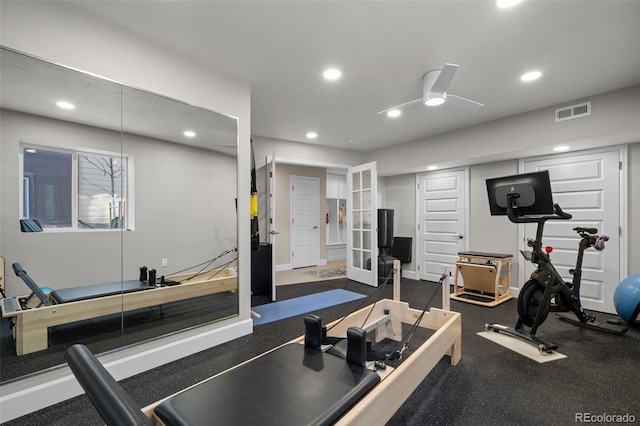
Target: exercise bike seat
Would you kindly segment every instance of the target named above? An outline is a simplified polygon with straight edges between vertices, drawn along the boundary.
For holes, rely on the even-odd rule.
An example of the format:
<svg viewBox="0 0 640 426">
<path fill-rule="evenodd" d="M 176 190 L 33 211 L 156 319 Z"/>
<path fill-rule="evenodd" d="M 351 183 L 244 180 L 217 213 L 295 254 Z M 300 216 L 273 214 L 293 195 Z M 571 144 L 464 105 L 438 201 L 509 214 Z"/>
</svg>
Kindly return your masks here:
<svg viewBox="0 0 640 426">
<path fill-rule="evenodd" d="M 578 233 L 583 233 L 585 232 L 589 234 L 595 234 L 598 232 L 597 228 L 590 228 L 580 227 L 576 227 L 572 229 Z"/>
</svg>

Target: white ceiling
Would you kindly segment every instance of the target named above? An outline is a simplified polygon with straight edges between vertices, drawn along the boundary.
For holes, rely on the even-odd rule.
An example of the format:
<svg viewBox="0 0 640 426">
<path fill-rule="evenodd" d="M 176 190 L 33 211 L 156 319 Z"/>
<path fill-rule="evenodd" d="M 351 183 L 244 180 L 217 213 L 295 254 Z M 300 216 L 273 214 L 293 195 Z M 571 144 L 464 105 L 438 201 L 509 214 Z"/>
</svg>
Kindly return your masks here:
<svg viewBox="0 0 640 426">
<path fill-rule="evenodd" d="M 305 134 L 312 129 L 319 135 L 314 144 L 366 151 L 550 106 L 561 106 L 604 92 L 640 84 L 640 1 L 526 1 L 510 9 L 497 9 L 492 1 L 446 1 L 117 1 L 76 1 L 71 4 L 144 37 L 252 85 L 252 135 L 308 143 Z M 429 70 L 441 68 L 447 62 L 460 65 L 449 92 L 485 103 L 479 111 L 461 110 L 445 105 L 437 108 L 416 104 L 405 110 L 402 116 L 394 120 L 376 112 L 421 97 L 421 77 Z M 344 77 L 335 83 L 323 80 L 322 71 L 329 66 L 341 68 Z M 539 81 L 527 84 L 518 81 L 521 73 L 537 68 L 544 73 Z"/>
</svg>

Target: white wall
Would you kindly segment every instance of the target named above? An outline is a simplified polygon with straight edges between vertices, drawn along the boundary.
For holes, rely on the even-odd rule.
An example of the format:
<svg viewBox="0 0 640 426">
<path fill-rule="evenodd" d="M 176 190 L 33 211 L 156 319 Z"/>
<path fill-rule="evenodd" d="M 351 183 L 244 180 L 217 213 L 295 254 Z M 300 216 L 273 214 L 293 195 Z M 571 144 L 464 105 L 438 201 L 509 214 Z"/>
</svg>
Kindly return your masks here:
<svg viewBox="0 0 640 426">
<path fill-rule="evenodd" d="M 238 118 L 238 170 L 250 170 L 250 85 L 216 72 L 178 53 L 169 51 L 165 46 L 149 42 L 62 2 L 3 2 L 1 3 L 0 30 L 0 44 L 50 61 L 102 76 L 126 85 L 161 94 L 197 106 Z M 251 331 L 250 307 L 250 233 L 248 220 L 238 223 L 240 316 L 216 325 L 212 329 L 192 337 L 175 347 L 169 347 L 163 352 L 161 340 L 153 350 L 153 357 L 142 354 L 126 354 L 124 359 L 114 360 L 107 367 L 123 366 L 117 378 L 123 378 L 157 366 L 195 351 L 202 350 Z M 76 395 L 82 391 L 63 380 L 50 381 L 43 377 L 33 379 L 28 383 L 13 383 L 9 386 L 3 385 L 0 390 L 0 423 Z M 250 173 L 238 173 L 238 217 L 249 217 Z M 35 386 L 46 394 L 46 398 L 34 398 Z"/>
<path fill-rule="evenodd" d="M 319 145 L 303 143 L 253 136 L 254 151 L 257 165 L 259 166 L 264 164 L 265 157 L 270 157 L 275 153 L 276 161 L 284 163 L 313 166 L 317 167 L 348 166 L 355 166 L 364 163 L 365 154 L 361 152 L 343 149 L 326 147 Z"/>
<path fill-rule="evenodd" d="M 440 169 L 549 154 L 554 146 L 561 144 L 570 144 L 573 150 L 640 142 L 640 85 L 580 100 L 568 101 L 566 105 L 588 100 L 592 102 L 592 116 L 555 123 L 555 106 L 461 129 L 430 137 L 368 152 L 365 156 L 366 161 L 378 160 L 378 173 L 385 176 L 425 171 L 428 165 L 439 165 Z"/>
</svg>

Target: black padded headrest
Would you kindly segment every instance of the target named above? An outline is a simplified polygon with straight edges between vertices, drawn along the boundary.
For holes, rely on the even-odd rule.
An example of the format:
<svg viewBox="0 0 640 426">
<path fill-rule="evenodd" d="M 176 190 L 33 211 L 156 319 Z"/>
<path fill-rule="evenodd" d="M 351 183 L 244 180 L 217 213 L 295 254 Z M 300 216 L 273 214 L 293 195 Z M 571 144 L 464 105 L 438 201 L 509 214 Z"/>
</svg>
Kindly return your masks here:
<svg viewBox="0 0 640 426">
<path fill-rule="evenodd" d="M 85 345 L 75 344 L 65 350 L 65 359 L 80 384 L 103 420 L 109 425 L 119 426 L 138 425 L 152 425 L 151 421 L 146 417 L 135 402 L 89 350 Z"/>
<path fill-rule="evenodd" d="M 304 342 L 306 346 L 318 349 L 321 348 L 322 342 L 322 329 L 321 318 L 316 315 L 310 314 L 304 317 L 305 329 L 305 338 Z"/>
</svg>

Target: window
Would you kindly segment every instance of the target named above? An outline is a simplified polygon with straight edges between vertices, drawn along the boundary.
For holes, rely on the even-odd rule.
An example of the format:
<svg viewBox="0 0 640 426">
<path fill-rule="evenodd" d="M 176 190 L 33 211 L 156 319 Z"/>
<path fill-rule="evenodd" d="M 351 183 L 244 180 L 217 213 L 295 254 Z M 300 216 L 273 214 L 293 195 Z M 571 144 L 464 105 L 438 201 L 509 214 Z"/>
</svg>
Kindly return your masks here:
<svg viewBox="0 0 640 426">
<path fill-rule="evenodd" d="M 44 229 L 59 228 L 69 230 L 98 229 L 132 229 L 133 221 L 131 195 L 132 175 L 133 164 L 131 156 L 85 149 L 73 150 L 23 144 L 21 151 L 22 186 L 21 218 L 38 220 Z"/>
</svg>

